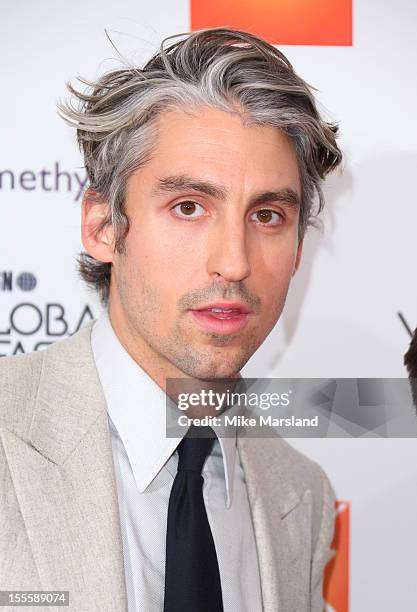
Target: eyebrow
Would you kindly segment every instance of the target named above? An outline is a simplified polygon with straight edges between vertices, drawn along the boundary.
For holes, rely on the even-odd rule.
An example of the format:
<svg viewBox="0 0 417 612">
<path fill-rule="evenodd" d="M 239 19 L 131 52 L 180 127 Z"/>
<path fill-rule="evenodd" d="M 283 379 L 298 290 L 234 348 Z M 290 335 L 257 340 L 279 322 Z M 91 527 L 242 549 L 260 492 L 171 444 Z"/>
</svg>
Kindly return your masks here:
<svg viewBox="0 0 417 612">
<path fill-rule="evenodd" d="M 186 190 L 190 190 L 202 193 L 219 200 L 225 200 L 228 194 L 228 190 L 223 187 L 206 180 L 202 180 L 185 175 L 180 175 L 176 176 L 170 176 L 159 178 L 156 186 L 153 191 L 153 195 L 159 195 L 165 193 L 172 193 Z M 270 202 L 282 202 L 294 207 L 300 207 L 300 197 L 296 191 L 288 187 L 256 193 L 251 199 L 251 204 L 262 204 Z"/>
</svg>

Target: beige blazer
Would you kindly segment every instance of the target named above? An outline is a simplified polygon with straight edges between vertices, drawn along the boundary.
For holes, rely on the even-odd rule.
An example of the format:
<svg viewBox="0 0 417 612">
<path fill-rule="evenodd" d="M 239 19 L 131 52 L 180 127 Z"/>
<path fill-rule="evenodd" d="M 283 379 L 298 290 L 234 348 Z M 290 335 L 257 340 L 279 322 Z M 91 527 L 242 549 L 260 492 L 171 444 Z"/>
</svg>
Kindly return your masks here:
<svg viewBox="0 0 417 612">
<path fill-rule="evenodd" d="M 42 351 L 0 359 L 0 590 L 69 590 L 69 607 L 37 607 L 36 610 L 69 610 L 73 612 L 127 612 L 127 603 L 117 497 L 105 400 L 94 363 L 90 341 L 92 321 L 71 337 L 59 341 Z M 282 439 L 238 438 L 238 450 L 245 474 L 258 554 L 264 612 L 323 612 L 322 586 L 323 568 L 334 553 L 329 549 L 334 527 L 334 495 L 328 480 L 320 467 L 295 450 Z M 29 608 L 9 607 L 15 611 Z"/>
</svg>

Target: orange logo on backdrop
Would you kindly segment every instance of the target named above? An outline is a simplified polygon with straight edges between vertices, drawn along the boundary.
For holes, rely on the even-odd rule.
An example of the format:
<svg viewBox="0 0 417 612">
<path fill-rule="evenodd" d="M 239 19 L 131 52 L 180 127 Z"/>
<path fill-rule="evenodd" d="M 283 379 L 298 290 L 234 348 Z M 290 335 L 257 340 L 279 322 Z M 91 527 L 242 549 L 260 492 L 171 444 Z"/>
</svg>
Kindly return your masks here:
<svg viewBox="0 0 417 612">
<path fill-rule="evenodd" d="M 327 605 L 325 609 L 329 612 L 348 612 L 349 602 L 349 541 L 350 519 L 350 503 L 345 501 L 338 501 L 336 504 L 336 519 L 335 532 L 332 544 L 332 548 L 336 550 L 336 555 L 330 560 L 325 569 L 324 580 L 324 598 Z"/>
<path fill-rule="evenodd" d="M 211 27 L 229 26 L 233 28 L 248 31 L 268 40 L 271 44 L 292 45 L 325 45 L 348 46 L 352 45 L 352 0 L 296 0 L 229 0 L 191 0 L 191 29 L 196 30 Z"/>
</svg>

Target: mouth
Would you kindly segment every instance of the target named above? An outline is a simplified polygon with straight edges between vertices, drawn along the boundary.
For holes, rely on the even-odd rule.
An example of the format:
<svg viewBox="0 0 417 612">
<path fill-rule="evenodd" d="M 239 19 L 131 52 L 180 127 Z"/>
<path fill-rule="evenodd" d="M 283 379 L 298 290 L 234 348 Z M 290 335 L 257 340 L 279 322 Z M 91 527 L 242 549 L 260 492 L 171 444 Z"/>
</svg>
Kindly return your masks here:
<svg viewBox="0 0 417 612">
<path fill-rule="evenodd" d="M 236 333 L 244 329 L 252 312 L 247 306 L 239 302 L 224 302 L 218 303 L 207 304 L 197 309 L 190 310 L 191 314 L 199 325 L 206 331 L 222 335 L 228 335 Z"/>
</svg>

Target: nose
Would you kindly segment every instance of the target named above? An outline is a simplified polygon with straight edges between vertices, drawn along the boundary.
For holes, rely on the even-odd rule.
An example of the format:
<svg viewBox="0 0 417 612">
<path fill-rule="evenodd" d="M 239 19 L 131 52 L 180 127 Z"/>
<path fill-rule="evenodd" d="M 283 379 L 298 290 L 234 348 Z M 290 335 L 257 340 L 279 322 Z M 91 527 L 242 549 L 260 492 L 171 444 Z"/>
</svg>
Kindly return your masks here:
<svg viewBox="0 0 417 612">
<path fill-rule="evenodd" d="M 238 282 L 247 278 L 251 272 L 247 247 L 247 239 L 244 222 L 231 219 L 227 221 L 220 222 L 213 227 L 209 242 L 209 252 L 207 264 L 207 269 L 210 276 L 221 276 L 225 281 L 234 282 Z"/>
</svg>

